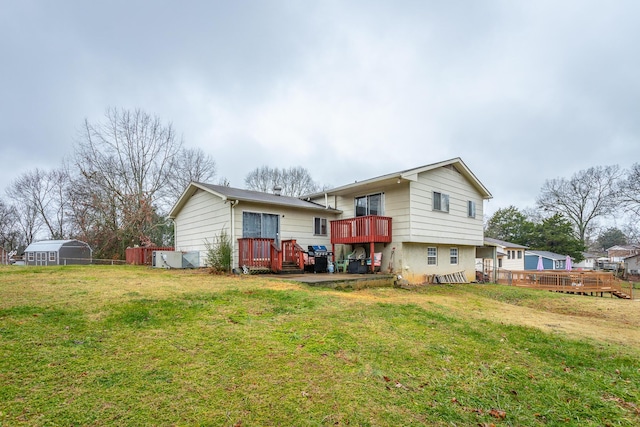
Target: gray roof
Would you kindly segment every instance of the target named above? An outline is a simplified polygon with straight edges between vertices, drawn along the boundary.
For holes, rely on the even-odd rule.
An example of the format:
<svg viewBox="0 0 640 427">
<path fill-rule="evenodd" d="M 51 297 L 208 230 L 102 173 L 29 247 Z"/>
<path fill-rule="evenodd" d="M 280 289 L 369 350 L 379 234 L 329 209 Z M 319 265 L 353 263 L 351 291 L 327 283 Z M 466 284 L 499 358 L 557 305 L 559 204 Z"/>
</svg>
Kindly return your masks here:
<svg viewBox="0 0 640 427">
<path fill-rule="evenodd" d="M 490 243 L 488 244 L 512 248 L 520 248 L 525 249 L 529 247 L 521 245 L 518 244 L 505 241 L 488 237 L 484 238 L 485 243 Z"/>
<path fill-rule="evenodd" d="M 566 259 L 566 255 L 562 255 L 548 251 L 530 250 L 529 250 L 525 252 L 525 255 L 533 255 L 554 260 L 564 260 Z"/>
<path fill-rule="evenodd" d="M 298 198 L 261 192 L 259 191 L 248 190 L 225 186 L 209 184 L 198 182 L 191 182 L 187 189 L 170 212 L 169 217 L 173 219 L 181 209 L 186 201 L 193 193 L 198 188 L 213 194 L 225 200 L 240 201 L 244 201 L 290 207 L 302 209 L 319 210 L 328 211 L 335 214 L 342 212 L 333 208 L 327 208 L 323 205 Z"/>
<path fill-rule="evenodd" d="M 42 241 L 34 242 L 27 246 L 24 252 L 49 252 L 58 251 L 62 246 L 69 247 L 86 247 L 90 246 L 87 243 L 76 240 L 44 240 Z"/>
</svg>

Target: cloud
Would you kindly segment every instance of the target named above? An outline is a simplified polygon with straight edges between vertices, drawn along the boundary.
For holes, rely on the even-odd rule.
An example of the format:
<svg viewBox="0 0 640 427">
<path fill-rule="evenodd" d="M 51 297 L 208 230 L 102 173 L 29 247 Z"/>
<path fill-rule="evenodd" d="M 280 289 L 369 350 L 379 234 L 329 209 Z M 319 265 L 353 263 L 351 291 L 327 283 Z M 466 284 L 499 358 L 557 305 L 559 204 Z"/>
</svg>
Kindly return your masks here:
<svg viewBox="0 0 640 427">
<path fill-rule="evenodd" d="M 243 187 L 245 174 L 264 164 L 275 167 L 304 166 L 320 183 L 337 185 L 460 156 L 495 196 L 488 210 L 513 204 L 519 207 L 532 205 L 545 179 L 566 176 L 595 165 L 619 164 L 626 168 L 640 157 L 638 110 L 640 85 L 636 77 L 640 65 L 635 42 L 640 34 L 635 21 L 640 5 L 632 1 L 507 2 L 325 1 L 295 2 L 127 2 L 91 3 L 76 1 L 49 2 L 36 0 L 9 4 L 0 18 L 0 44 L 7 67 L 0 68 L 0 139 L 0 157 L 6 165 L 3 183 L 34 167 L 56 166 L 70 151 L 82 120 L 100 121 L 107 107 L 141 108 L 173 124 L 189 146 L 200 147 L 216 159 L 220 175 L 229 178 L 234 186 Z"/>
</svg>

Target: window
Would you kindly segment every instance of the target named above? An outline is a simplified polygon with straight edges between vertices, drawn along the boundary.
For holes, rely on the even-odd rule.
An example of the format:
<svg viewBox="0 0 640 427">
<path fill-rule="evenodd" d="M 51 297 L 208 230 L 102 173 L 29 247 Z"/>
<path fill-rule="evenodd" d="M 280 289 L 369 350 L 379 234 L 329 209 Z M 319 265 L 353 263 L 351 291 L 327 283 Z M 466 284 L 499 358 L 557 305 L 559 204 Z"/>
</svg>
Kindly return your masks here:
<svg viewBox="0 0 640 427">
<path fill-rule="evenodd" d="M 520 259 L 522 259 L 522 251 L 520 250 L 518 250 L 517 254 L 517 258 Z"/>
<path fill-rule="evenodd" d="M 56 252 L 49 252 L 49 261 L 55 261 L 56 259 Z"/>
<path fill-rule="evenodd" d="M 315 217 L 314 220 L 314 235 L 319 235 L 326 236 L 327 234 L 327 219 L 325 218 Z"/>
<path fill-rule="evenodd" d="M 468 217 L 472 218 L 476 218 L 476 205 L 474 201 L 468 201 Z"/>
<path fill-rule="evenodd" d="M 445 212 L 449 212 L 449 195 L 437 192 L 433 192 L 433 209 L 439 211 Z"/>
<path fill-rule="evenodd" d="M 437 265 L 437 248 L 433 247 L 428 247 L 427 250 L 427 265 Z"/>
<path fill-rule="evenodd" d="M 371 215 L 375 215 L 379 216 L 384 214 L 383 211 L 383 193 L 378 193 L 370 195 L 355 198 L 355 207 L 356 217 L 361 216 Z"/>
<path fill-rule="evenodd" d="M 507 251 L 507 259 L 511 259 L 511 251 Z"/>
<path fill-rule="evenodd" d="M 248 212 L 243 212 L 243 238 L 271 238 L 278 241 L 279 225 L 279 215 Z"/>
<path fill-rule="evenodd" d="M 498 267 L 501 268 L 502 268 L 502 262 L 503 262 L 502 258 L 498 258 Z"/>
<path fill-rule="evenodd" d="M 450 248 L 450 264 L 455 265 L 459 264 L 458 263 L 458 249 L 456 248 Z"/>
<path fill-rule="evenodd" d="M 32 252 L 28 252 L 28 261 L 34 261 L 34 253 Z"/>
</svg>

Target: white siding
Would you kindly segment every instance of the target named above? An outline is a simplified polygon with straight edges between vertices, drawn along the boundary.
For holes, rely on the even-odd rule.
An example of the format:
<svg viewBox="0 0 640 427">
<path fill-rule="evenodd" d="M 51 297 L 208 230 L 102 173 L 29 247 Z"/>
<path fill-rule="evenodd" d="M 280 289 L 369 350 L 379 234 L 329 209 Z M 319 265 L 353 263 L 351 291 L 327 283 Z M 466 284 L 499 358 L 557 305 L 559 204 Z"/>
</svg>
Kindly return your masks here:
<svg viewBox="0 0 640 427">
<path fill-rule="evenodd" d="M 511 258 L 510 260 L 508 256 L 503 257 L 503 262 L 502 269 L 513 271 L 520 271 L 524 270 L 524 249 L 512 248 L 507 247 L 503 249 L 506 252 L 511 253 L 512 257 L 515 253 L 515 259 Z M 522 259 L 518 259 L 518 251 L 520 251 Z"/>
<path fill-rule="evenodd" d="M 197 190 L 187 201 L 174 220 L 175 224 L 175 249 L 178 251 L 200 251 L 201 265 L 203 265 L 206 248 L 206 241 L 213 242 L 215 236 L 219 235 L 224 228 L 230 236 L 231 232 L 231 226 L 230 205 L 218 197 L 202 190 Z"/>
<path fill-rule="evenodd" d="M 481 195 L 464 176 L 451 168 L 442 167 L 437 169 L 424 172 L 419 175 L 418 180 L 411 183 L 410 215 L 411 219 L 411 236 L 409 240 L 413 242 L 447 244 L 472 245 L 483 246 L 483 200 Z M 433 209 L 433 191 L 449 195 L 449 212 L 440 212 Z M 468 217 L 467 205 L 468 201 L 474 201 L 476 205 L 476 218 Z"/>
<path fill-rule="evenodd" d="M 395 257 L 397 260 L 395 270 L 411 283 L 423 283 L 427 280 L 427 276 L 449 274 L 463 271 L 468 281 L 475 281 L 475 246 L 468 246 L 404 243 L 398 246 L 402 249 L 396 252 Z M 437 251 L 437 265 L 427 265 L 427 255 L 428 247 L 436 247 Z M 458 248 L 458 264 L 450 264 L 450 248 Z"/>
<path fill-rule="evenodd" d="M 234 249 L 233 267 L 238 267 L 238 252 L 237 239 L 242 237 L 242 224 L 243 212 L 250 212 L 272 214 L 278 215 L 279 219 L 280 240 L 294 239 L 305 251 L 308 245 L 325 245 L 331 249 L 329 228 L 326 236 L 314 235 L 314 217 L 326 218 L 328 226 L 331 220 L 335 219 L 335 214 L 323 211 L 302 210 L 298 209 L 251 202 L 240 202 L 232 209 L 230 203 L 208 192 L 198 189 L 187 201 L 175 219 L 175 248 L 179 251 L 200 251 L 201 266 L 204 262 L 207 241 L 213 242 L 223 229 L 227 231 Z M 230 217 L 233 209 L 234 215 L 234 221 Z"/>
</svg>

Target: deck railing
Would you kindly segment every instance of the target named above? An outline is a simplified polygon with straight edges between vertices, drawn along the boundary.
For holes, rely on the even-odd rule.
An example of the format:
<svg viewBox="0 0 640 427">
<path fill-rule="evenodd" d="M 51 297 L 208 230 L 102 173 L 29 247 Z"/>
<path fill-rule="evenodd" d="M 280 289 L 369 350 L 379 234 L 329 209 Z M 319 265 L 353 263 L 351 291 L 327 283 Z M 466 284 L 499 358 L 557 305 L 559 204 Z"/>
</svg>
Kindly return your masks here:
<svg viewBox="0 0 640 427">
<path fill-rule="evenodd" d="M 392 241 L 392 218 L 388 217 L 370 215 L 366 216 L 331 221 L 331 244 L 339 244 L 372 243 L 370 242 L 381 243 L 388 243 Z"/>
<path fill-rule="evenodd" d="M 283 262 L 292 263 L 296 264 L 300 270 L 304 270 L 304 251 L 302 247 L 296 243 L 296 240 L 291 240 L 286 240 L 282 242 Z M 282 267 L 282 262 L 279 266 Z"/>
<path fill-rule="evenodd" d="M 274 272 L 280 272 L 284 262 L 295 263 L 302 271 L 304 268 L 304 251 L 296 242 L 296 240 L 284 240 L 278 248 L 274 239 L 266 238 L 242 238 L 238 240 L 239 265 L 251 268 L 267 268 Z"/>
<path fill-rule="evenodd" d="M 275 239 L 265 238 L 240 238 L 238 241 L 238 245 L 239 265 L 242 266 L 252 267 L 271 268 L 272 252 L 271 246 Z"/>
<path fill-rule="evenodd" d="M 620 292 L 632 296 L 632 292 L 619 281 L 615 280 L 614 274 L 610 272 L 594 271 L 571 271 L 555 270 L 547 271 L 527 270 L 521 271 L 497 270 L 497 282 L 501 284 L 569 293 L 579 293 L 583 294 L 592 293 L 611 293 Z M 493 277 L 491 273 L 488 277 Z"/>
</svg>

